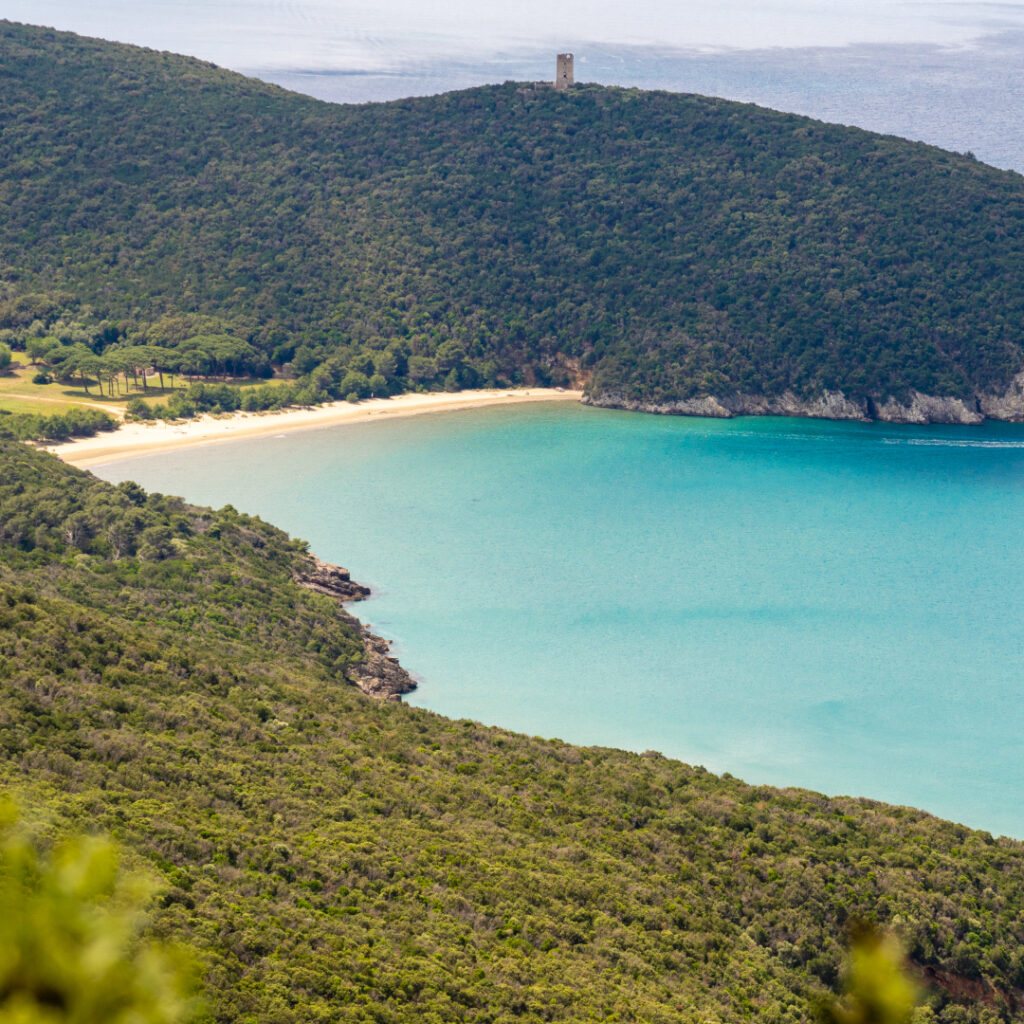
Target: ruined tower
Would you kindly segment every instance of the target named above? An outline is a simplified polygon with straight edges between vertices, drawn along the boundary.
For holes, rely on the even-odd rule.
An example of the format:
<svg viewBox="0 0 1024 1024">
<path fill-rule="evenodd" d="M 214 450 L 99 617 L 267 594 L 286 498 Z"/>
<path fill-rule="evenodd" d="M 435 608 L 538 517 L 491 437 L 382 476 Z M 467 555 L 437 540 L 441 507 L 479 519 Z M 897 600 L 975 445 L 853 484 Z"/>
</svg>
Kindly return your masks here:
<svg viewBox="0 0 1024 1024">
<path fill-rule="evenodd" d="M 554 87 L 559 90 L 565 90 L 574 83 L 574 71 L 573 62 L 574 58 L 572 53 L 559 53 L 557 57 Z"/>
</svg>

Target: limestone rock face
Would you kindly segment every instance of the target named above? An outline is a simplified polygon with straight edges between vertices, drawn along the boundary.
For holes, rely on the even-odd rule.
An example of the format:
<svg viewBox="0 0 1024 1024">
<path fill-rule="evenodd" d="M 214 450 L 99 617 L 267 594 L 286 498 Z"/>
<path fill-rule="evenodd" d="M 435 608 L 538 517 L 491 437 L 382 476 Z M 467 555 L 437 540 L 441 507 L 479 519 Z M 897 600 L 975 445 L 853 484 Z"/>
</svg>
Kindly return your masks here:
<svg viewBox="0 0 1024 1024">
<path fill-rule="evenodd" d="M 978 396 L 978 404 L 981 411 L 986 417 L 993 419 L 1017 422 L 1024 421 L 1024 371 L 1015 377 L 1006 391 L 1002 395 L 982 394 Z"/>
<path fill-rule="evenodd" d="M 917 424 L 939 423 L 944 424 L 977 425 L 988 419 L 1008 421 L 1024 421 L 1024 372 L 1016 376 L 1004 393 L 974 395 L 966 397 L 936 396 L 915 391 L 903 402 L 888 396 L 884 399 L 850 398 L 840 391 L 824 391 L 811 399 L 799 399 L 791 390 L 774 397 L 752 394 L 715 395 L 663 402 L 636 400 L 615 392 L 584 395 L 583 403 L 595 406 L 653 413 L 724 418 L 747 415 L 766 415 Z"/>
<path fill-rule="evenodd" d="M 733 415 L 770 415 L 862 421 L 869 419 L 867 404 L 850 400 L 840 391 L 826 391 L 813 399 L 807 401 L 799 399 L 791 390 L 771 399 L 758 395 L 739 395 L 733 400 L 725 399 L 722 403 L 733 410 Z"/>
<path fill-rule="evenodd" d="M 348 570 L 332 564 L 324 562 L 314 556 L 309 556 L 306 569 L 292 576 L 295 582 L 305 588 L 335 598 L 340 601 L 362 600 L 370 595 L 370 589 L 352 581 Z"/>
<path fill-rule="evenodd" d="M 726 418 L 747 415 L 771 415 L 865 421 L 871 419 L 866 402 L 862 403 L 849 399 L 841 392 L 826 391 L 812 400 L 805 402 L 789 391 L 780 396 L 772 397 L 750 394 L 736 394 L 724 396 L 708 396 L 662 403 L 638 401 L 611 392 L 595 395 L 586 395 L 582 401 L 589 405 L 655 413 Z"/>
<path fill-rule="evenodd" d="M 984 421 L 985 417 L 978 409 L 976 401 L 969 404 L 960 398 L 932 396 L 913 391 L 910 401 L 902 403 L 889 399 L 877 407 L 876 418 L 885 422 L 924 424 L 933 423 L 976 425 Z"/>
</svg>

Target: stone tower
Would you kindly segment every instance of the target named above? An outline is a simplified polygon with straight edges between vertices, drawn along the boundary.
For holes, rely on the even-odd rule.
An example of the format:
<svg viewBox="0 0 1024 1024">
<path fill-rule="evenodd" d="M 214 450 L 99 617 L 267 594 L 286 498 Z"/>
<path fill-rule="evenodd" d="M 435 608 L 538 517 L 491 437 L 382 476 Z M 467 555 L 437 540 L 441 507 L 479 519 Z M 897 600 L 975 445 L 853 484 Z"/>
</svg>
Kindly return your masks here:
<svg viewBox="0 0 1024 1024">
<path fill-rule="evenodd" d="M 559 90 L 565 90 L 574 83 L 574 67 L 573 65 L 574 57 L 572 53 L 559 53 L 557 57 L 554 87 Z"/>
</svg>

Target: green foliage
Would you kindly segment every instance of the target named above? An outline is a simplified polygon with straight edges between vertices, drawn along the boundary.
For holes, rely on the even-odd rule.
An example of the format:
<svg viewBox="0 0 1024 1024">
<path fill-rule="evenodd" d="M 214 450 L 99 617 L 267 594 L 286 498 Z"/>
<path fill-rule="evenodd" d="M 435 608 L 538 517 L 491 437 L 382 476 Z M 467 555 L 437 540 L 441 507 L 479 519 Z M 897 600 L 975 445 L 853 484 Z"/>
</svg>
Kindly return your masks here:
<svg viewBox="0 0 1024 1024">
<path fill-rule="evenodd" d="M 116 421 L 101 410 L 79 407 L 60 414 L 44 415 L 31 413 L 13 414 L 0 410 L 0 439 L 64 441 L 70 438 L 92 436 L 99 432 L 115 430 L 117 426 Z"/>
<path fill-rule="evenodd" d="M 205 637 L 246 640 L 256 646 L 250 655 L 261 658 L 276 652 L 285 657 L 301 652 L 300 663 L 337 681 L 363 660 L 362 641 L 355 621 L 331 602 L 296 585 L 292 579 L 307 569 L 305 547 L 259 519 L 241 515 L 229 505 L 217 512 L 193 508 L 179 499 L 147 493 L 130 482 L 112 487 L 18 444 L 0 441 L 0 546 L 3 564 L 30 573 L 33 566 L 64 562 L 64 583 L 58 593 L 73 592 L 81 605 L 104 608 L 115 594 L 123 613 L 146 624 L 150 630 L 184 630 L 195 646 Z M 191 659 L 183 656 L 181 671 L 190 672 Z M 133 637 L 142 628 L 133 624 L 129 631 Z"/>
<path fill-rule="evenodd" d="M 664 758 L 527 737 L 364 697 L 347 682 L 362 655 L 355 623 L 332 602 L 291 582 L 304 563 L 303 548 L 272 527 L 227 508 L 213 512 L 125 484 L 112 487 L 23 446 L 0 443 L 0 782 L 71 829 L 103 829 L 161 874 L 165 884 L 152 933 L 194 946 L 203 962 L 212 1020 L 253 1022 L 558 1021 L 808 1021 L 822 989 L 839 990 L 848 920 L 871 919 L 899 933 L 916 970 L 937 982 L 925 1010 L 940 1024 L 1021 1020 L 1024 961 L 1024 844 L 870 801 L 753 786 Z"/>
<path fill-rule="evenodd" d="M 6 344 L 0 342 L 0 372 L 4 372 L 10 367 L 12 360 L 12 352 L 10 347 Z"/>
<path fill-rule="evenodd" d="M 0 43 L 5 86 L 0 125 L 0 243 L 6 263 L 0 287 L 0 326 L 25 346 L 46 335 L 67 372 L 93 373 L 90 357 L 125 358 L 189 375 L 265 375 L 275 360 L 303 378 L 286 400 L 308 402 L 378 393 L 377 373 L 392 392 L 492 384 L 564 384 L 590 378 L 590 392 L 654 402 L 736 392 L 811 396 L 832 388 L 871 402 L 916 390 L 971 399 L 979 391 L 1001 391 L 1024 365 L 1020 339 L 1024 336 L 1024 183 L 1020 176 L 924 145 L 706 97 L 580 86 L 566 93 L 511 83 L 415 100 L 347 107 L 322 103 L 183 58 L 3 22 Z"/>
<path fill-rule="evenodd" d="M 152 418 L 152 413 L 149 405 L 140 397 L 137 396 L 132 398 L 126 403 L 125 410 L 126 418 L 130 420 L 147 420 Z"/>
<path fill-rule="evenodd" d="M 113 844 L 97 839 L 66 840 L 46 852 L 19 827 L 10 804 L 0 804 L 0 1020 L 8 1024 L 177 1024 L 194 1016 L 188 969 L 180 956 L 152 941 L 139 943 L 138 934 L 144 922 L 143 909 L 149 902 L 154 887 L 143 875 L 124 873 Z"/>
<path fill-rule="evenodd" d="M 822 1006 L 822 1024 L 910 1024 L 917 1001 L 917 988 L 905 972 L 903 951 L 893 935 L 883 933 L 870 925 L 858 922 L 851 927 L 852 939 L 843 1000 L 828 1000 Z"/>
</svg>

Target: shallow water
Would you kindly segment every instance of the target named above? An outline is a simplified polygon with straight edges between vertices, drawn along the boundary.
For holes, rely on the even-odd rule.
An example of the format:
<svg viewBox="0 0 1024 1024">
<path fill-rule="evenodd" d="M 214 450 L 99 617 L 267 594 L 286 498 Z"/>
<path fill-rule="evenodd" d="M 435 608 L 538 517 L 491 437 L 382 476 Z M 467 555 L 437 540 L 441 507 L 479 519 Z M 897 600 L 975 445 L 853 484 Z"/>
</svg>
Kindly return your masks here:
<svg viewBox="0 0 1024 1024">
<path fill-rule="evenodd" d="M 989 424 L 979 428 L 916 428 L 784 419 L 699 420 L 592 410 L 569 404 L 505 407 L 348 426 L 140 458 L 100 468 L 98 473 L 218 506 L 228 502 L 306 538 L 321 557 L 344 564 L 377 595 L 356 610 L 395 643 L 404 664 L 423 679 L 411 702 L 451 715 L 579 742 L 657 750 L 756 782 L 801 786 L 912 804 L 977 827 L 1024 837 L 1024 714 L 1018 692 L 1024 669 L 1024 554 L 1024 427 Z"/>
</svg>

